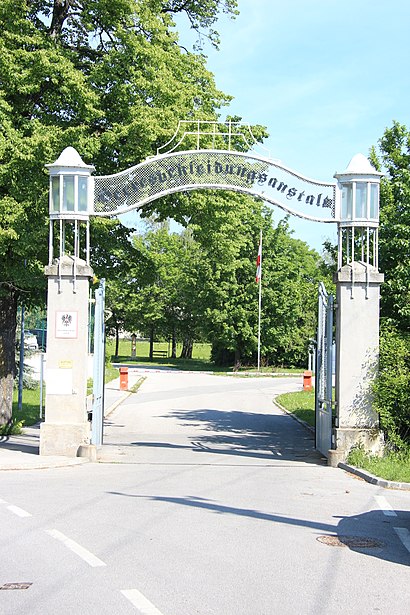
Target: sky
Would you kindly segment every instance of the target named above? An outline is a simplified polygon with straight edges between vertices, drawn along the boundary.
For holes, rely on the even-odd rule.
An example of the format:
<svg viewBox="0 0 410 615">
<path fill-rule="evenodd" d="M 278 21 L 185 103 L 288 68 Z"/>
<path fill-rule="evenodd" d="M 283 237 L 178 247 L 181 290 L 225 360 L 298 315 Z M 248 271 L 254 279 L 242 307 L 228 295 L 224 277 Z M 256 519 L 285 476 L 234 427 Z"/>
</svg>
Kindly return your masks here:
<svg viewBox="0 0 410 615">
<path fill-rule="evenodd" d="M 279 158 L 284 165 L 307 177 L 322 181 L 333 181 L 333 173 L 345 170 L 352 157 L 357 153 L 368 155 L 370 148 L 378 143 L 384 132 L 396 120 L 410 128 L 410 2 L 406 0 L 281 0 L 238 0 L 239 15 L 234 21 L 223 15 L 215 26 L 221 37 L 219 52 L 206 43 L 204 51 L 208 58 L 207 66 L 214 74 L 217 86 L 224 92 L 235 97 L 230 107 L 222 111 L 223 120 L 228 113 L 241 116 L 245 123 L 266 125 L 270 136 L 266 143 L 272 158 Z M 294 235 L 320 251 L 324 239 L 336 240 L 336 225 L 320 224 L 291 218 Z M 187 28 L 182 27 L 181 42 L 190 40 Z M 274 220 L 282 217 L 281 210 L 276 210 Z"/>
</svg>

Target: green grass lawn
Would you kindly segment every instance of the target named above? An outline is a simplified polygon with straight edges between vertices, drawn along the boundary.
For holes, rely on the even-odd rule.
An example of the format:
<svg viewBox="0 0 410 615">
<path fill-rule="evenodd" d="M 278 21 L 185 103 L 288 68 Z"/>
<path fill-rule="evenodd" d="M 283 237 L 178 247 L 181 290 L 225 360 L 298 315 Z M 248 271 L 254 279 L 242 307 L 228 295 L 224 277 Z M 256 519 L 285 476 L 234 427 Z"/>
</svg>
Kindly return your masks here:
<svg viewBox="0 0 410 615">
<path fill-rule="evenodd" d="M 136 356 L 132 357 L 131 341 L 127 340 L 121 339 L 119 345 L 119 354 L 114 356 L 115 348 L 115 340 L 111 338 L 106 340 L 106 351 L 108 356 L 115 363 L 123 363 L 139 365 L 148 363 L 153 366 L 175 367 L 182 370 L 203 371 L 210 371 L 216 373 L 232 373 L 234 367 L 224 367 L 216 366 L 210 361 L 211 351 L 211 344 L 207 343 L 195 343 L 193 347 L 192 359 L 170 358 L 171 352 L 171 346 L 166 342 L 155 342 L 154 349 L 168 352 L 168 357 L 161 358 L 155 356 L 151 362 L 149 356 L 149 341 L 136 341 Z M 302 374 L 304 370 L 295 368 L 271 367 L 262 367 L 259 373 L 270 374 L 282 373 L 291 374 Z M 254 366 L 241 366 L 237 373 L 246 372 L 257 373 L 257 368 Z M 182 344 L 177 344 L 177 358 L 181 354 Z"/>
<path fill-rule="evenodd" d="M 123 363 L 129 365 L 146 365 L 162 367 L 173 367 L 181 370 L 192 371 L 206 371 L 216 373 L 223 373 L 232 372 L 232 368 L 215 366 L 213 363 L 202 359 L 181 359 L 161 358 L 155 357 L 154 361 L 150 361 L 148 356 L 144 357 L 130 358 L 129 356 L 121 355 L 113 358 L 113 363 Z"/>
<path fill-rule="evenodd" d="M 393 481 L 410 483 L 410 449 L 402 452 L 388 452 L 382 457 L 377 457 L 368 455 L 362 450 L 358 448 L 352 450 L 348 457 L 348 463 L 356 467 L 366 470 L 372 474 L 383 479 Z"/>
<path fill-rule="evenodd" d="M 40 409 L 40 387 L 33 389 L 24 389 L 22 396 L 22 409 L 18 410 L 18 391 L 14 389 L 13 398 L 13 419 L 16 424 L 22 421 L 24 425 L 29 426 L 34 424 L 41 420 Z M 43 389 L 43 411 L 44 413 L 45 393 L 45 389 Z"/>
<path fill-rule="evenodd" d="M 300 419 L 304 421 L 313 428 L 315 424 L 315 395 L 313 389 L 309 391 L 304 390 L 292 393 L 286 393 L 279 396 L 276 399 L 280 405 Z"/>
<path fill-rule="evenodd" d="M 119 354 L 114 356 L 115 348 L 115 339 L 107 339 L 106 344 L 106 351 L 108 356 L 115 363 L 123 363 L 139 365 L 148 364 L 154 366 L 173 367 L 184 370 L 201 371 L 224 372 L 233 371 L 229 368 L 215 366 L 210 360 L 211 345 L 206 343 L 195 343 L 193 347 L 192 359 L 170 358 L 171 348 L 167 342 L 155 342 L 154 346 L 154 350 L 168 351 L 169 357 L 155 357 L 151 362 L 149 358 L 149 341 L 137 341 L 136 346 L 136 357 L 131 357 L 131 341 L 121 339 L 119 346 Z M 182 347 L 179 343 L 177 346 L 177 357 L 179 357 L 181 352 Z"/>
<path fill-rule="evenodd" d="M 195 343 L 193 347 L 192 360 L 197 360 L 205 362 L 210 362 L 211 346 L 209 343 Z M 136 361 L 139 362 L 149 360 L 149 341 L 143 340 L 136 342 Z M 132 351 L 131 340 L 120 339 L 118 357 L 131 359 Z M 154 350 L 167 351 L 170 357 L 171 353 L 171 345 L 166 342 L 155 342 L 154 346 Z M 115 347 L 115 340 L 111 338 L 106 339 L 106 350 L 109 356 L 114 357 Z M 179 357 L 181 352 L 182 346 L 181 344 L 177 344 L 177 357 Z M 155 362 L 158 360 L 155 357 Z"/>
</svg>

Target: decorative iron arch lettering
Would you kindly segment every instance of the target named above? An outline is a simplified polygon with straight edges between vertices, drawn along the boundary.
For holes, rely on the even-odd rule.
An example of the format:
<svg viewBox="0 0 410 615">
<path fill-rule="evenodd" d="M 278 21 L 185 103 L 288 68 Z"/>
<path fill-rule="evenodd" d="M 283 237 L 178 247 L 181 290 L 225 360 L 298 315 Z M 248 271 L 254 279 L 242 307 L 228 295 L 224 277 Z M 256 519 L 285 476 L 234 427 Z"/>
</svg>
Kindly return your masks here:
<svg viewBox="0 0 410 615">
<path fill-rule="evenodd" d="M 294 215 L 312 220 L 324 222 L 335 222 L 335 201 L 336 183 L 325 183 L 307 178 L 287 168 L 279 163 L 255 154 L 221 150 L 194 150 L 157 155 L 129 169 L 115 175 L 94 177 L 94 215 L 107 216 L 119 215 L 140 207 L 161 197 L 178 192 L 202 189 L 222 189 L 246 193 L 280 207 Z"/>
</svg>

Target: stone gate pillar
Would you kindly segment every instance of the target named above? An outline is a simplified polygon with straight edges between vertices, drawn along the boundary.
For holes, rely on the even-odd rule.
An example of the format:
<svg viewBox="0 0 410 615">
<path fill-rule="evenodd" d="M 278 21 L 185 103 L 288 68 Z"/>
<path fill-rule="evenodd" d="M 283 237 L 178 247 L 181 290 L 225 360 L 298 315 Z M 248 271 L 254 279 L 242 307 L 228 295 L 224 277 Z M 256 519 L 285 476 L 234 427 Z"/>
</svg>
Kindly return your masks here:
<svg viewBox="0 0 410 615">
<path fill-rule="evenodd" d="M 47 347 L 45 422 L 40 427 L 40 455 L 53 455 L 76 456 L 80 445 L 88 444 L 90 440 L 90 425 L 87 418 L 86 398 L 87 394 L 88 358 L 88 309 L 89 281 L 93 274 L 92 270 L 84 261 L 65 255 L 57 262 L 47 267 L 45 272 L 48 277 Z"/>
<path fill-rule="evenodd" d="M 372 384 L 377 374 L 379 350 L 380 287 L 384 277 L 378 270 L 379 183 L 382 173 L 375 170 L 365 156 L 358 154 L 352 158 L 345 172 L 334 174 L 337 179 L 337 207 L 339 248 L 338 253 L 338 269 L 334 277 L 336 285 L 336 413 L 332 436 L 332 449 L 329 453 L 328 463 L 337 466 L 339 461 L 344 461 L 353 445 L 362 445 L 367 452 L 378 454 L 382 449 L 383 440 L 379 428 L 379 421 L 372 402 Z"/>
<path fill-rule="evenodd" d="M 377 454 L 381 450 L 383 441 L 379 428 L 379 420 L 372 403 L 372 386 L 378 367 L 379 345 L 379 316 L 380 286 L 385 277 L 375 268 L 362 262 L 354 262 L 344 266 L 335 274 L 336 290 L 336 347 L 337 351 L 336 364 L 336 419 L 332 437 L 334 450 L 330 451 L 329 463 L 336 466 L 339 461 L 344 461 L 352 446 L 360 444 L 369 452 Z"/>
<path fill-rule="evenodd" d="M 92 184 L 91 171 L 95 168 L 84 163 L 76 150 L 68 146 L 53 164 L 46 165 L 50 173 L 50 197 L 49 201 L 50 219 L 49 264 L 44 270 L 48 280 L 46 392 L 45 421 L 40 427 L 40 455 L 55 455 L 76 456 L 80 446 L 89 443 L 90 427 L 87 418 L 88 332 L 89 280 L 94 276 L 89 263 L 90 242 L 89 227 L 89 217 L 92 212 Z"/>
</svg>

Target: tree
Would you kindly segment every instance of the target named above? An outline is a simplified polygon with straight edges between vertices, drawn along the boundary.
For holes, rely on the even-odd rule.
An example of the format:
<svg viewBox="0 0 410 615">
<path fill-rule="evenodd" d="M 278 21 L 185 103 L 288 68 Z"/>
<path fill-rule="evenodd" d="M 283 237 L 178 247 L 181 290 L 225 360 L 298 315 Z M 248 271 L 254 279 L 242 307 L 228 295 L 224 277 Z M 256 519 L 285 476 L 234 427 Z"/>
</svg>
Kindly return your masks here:
<svg viewBox="0 0 410 615">
<path fill-rule="evenodd" d="M 379 170 L 383 169 L 387 174 L 381 181 L 379 247 L 379 265 L 386 278 L 381 287 L 381 309 L 382 321 L 380 341 L 380 369 L 374 385 L 375 404 L 380 416 L 381 426 L 391 446 L 399 448 L 408 447 L 410 439 L 410 410 L 409 399 L 410 369 L 410 273 L 408 265 L 410 258 L 410 133 L 405 126 L 394 121 L 392 127 L 387 129 L 379 142 L 378 152 L 374 147 L 371 153 L 372 162 Z"/>
<path fill-rule="evenodd" d="M 188 230 L 180 234 L 170 233 L 168 224 L 161 223 L 157 228 L 152 229 L 145 234 L 134 237 L 133 242 L 147 262 L 145 273 L 141 272 L 138 277 L 131 268 L 130 275 L 136 282 L 129 300 L 127 323 L 132 323 L 133 329 L 148 333 L 151 340 L 151 351 L 153 347 L 154 335 L 172 340 L 173 355 L 176 356 L 176 342 L 180 340 L 183 344 L 182 355 L 186 358 L 191 358 L 193 341 L 200 336 L 203 313 L 203 306 L 198 303 L 197 299 L 201 286 L 201 271 L 203 267 L 204 257 L 198 244 L 192 238 Z"/>
<path fill-rule="evenodd" d="M 202 324 L 205 336 L 213 343 L 212 357 L 218 363 L 229 364 L 255 360 L 257 348 L 258 298 L 258 288 L 255 282 L 255 264 L 260 230 L 262 227 L 264 240 L 262 346 L 263 355 L 270 363 L 303 364 L 306 358 L 309 340 L 314 334 L 316 322 L 317 285 L 320 278 L 322 261 L 316 252 L 308 248 L 306 244 L 291 237 L 286 219 L 279 222 L 275 229 L 272 219 L 272 212 L 258 200 L 238 193 L 205 191 L 200 193 L 191 193 L 182 199 L 182 211 L 192 212 L 190 217 L 185 217 L 195 240 L 200 244 L 204 257 L 201 281 L 195 296 L 203 311 Z M 191 200 L 191 206 L 186 204 L 185 199 Z"/>
<path fill-rule="evenodd" d="M 385 282 L 381 288 L 381 316 L 391 318 L 402 331 L 410 331 L 410 269 L 408 265 L 410 258 L 410 133 L 404 125 L 394 122 L 392 127 L 386 130 L 379 142 L 379 160 L 375 151 L 372 152 L 372 160 L 378 167 L 382 166 L 386 171 L 386 177 L 381 180 L 379 256 L 379 263 L 380 269 L 385 275 Z"/>
<path fill-rule="evenodd" d="M 379 373 L 373 388 L 375 395 L 375 407 L 379 413 L 381 426 L 390 444 L 398 448 L 404 448 L 410 444 L 410 339 L 395 329 L 391 321 L 382 322 L 382 331 L 380 343 L 380 360 Z"/>
<path fill-rule="evenodd" d="M 266 234 L 264 253 L 263 282 L 263 294 L 262 345 L 261 352 L 268 362 L 274 365 L 299 366 L 305 365 L 308 352 L 309 340 L 314 336 L 317 324 L 317 294 L 318 284 L 322 277 L 322 258 L 304 242 L 292 237 L 289 229 L 287 217 L 279 222 L 272 232 Z"/>
<path fill-rule="evenodd" d="M 17 304 L 24 299 L 25 303 L 38 302 L 45 294 L 43 267 L 47 260 L 47 201 L 48 183 L 44 165 L 56 159 L 64 147 L 75 144 L 84 160 L 94 164 L 99 174 L 114 173 L 142 160 L 170 137 L 180 118 L 216 118 L 220 107 L 230 99 L 216 89 L 212 75 L 206 69 L 204 57 L 187 52 L 179 45 L 174 18 L 176 14 L 184 12 L 195 30 L 204 30 L 216 44 L 217 36 L 212 27 L 221 11 L 235 15 L 236 0 L 143 0 L 3 0 L 0 4 L 0 127 L 0 424 L 11 421 L 12 389 L 15 370 L 14 350 Z"/>
</svg>

